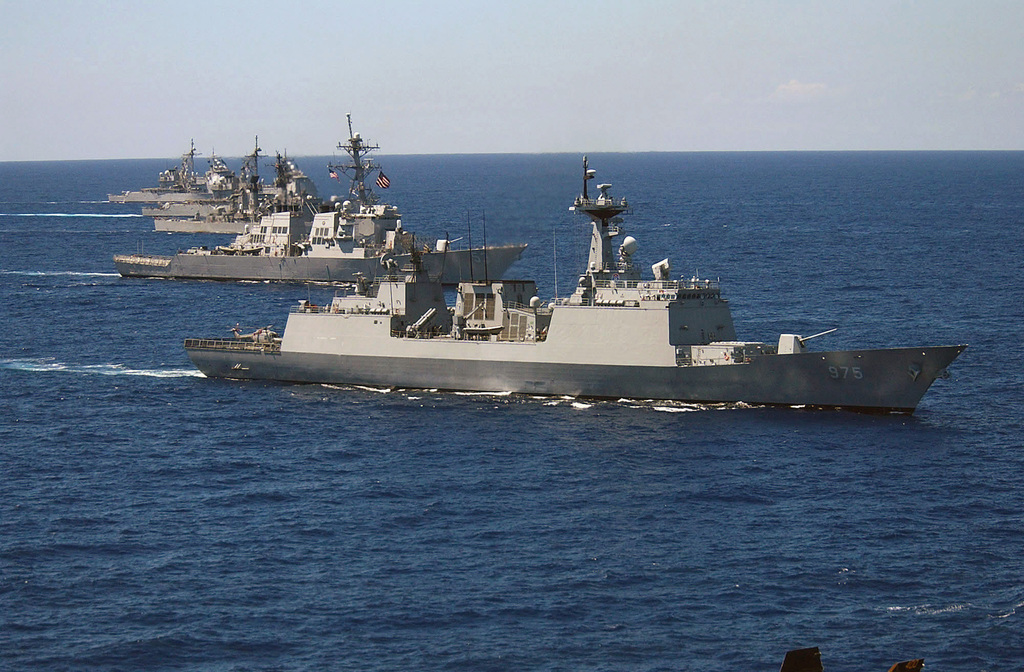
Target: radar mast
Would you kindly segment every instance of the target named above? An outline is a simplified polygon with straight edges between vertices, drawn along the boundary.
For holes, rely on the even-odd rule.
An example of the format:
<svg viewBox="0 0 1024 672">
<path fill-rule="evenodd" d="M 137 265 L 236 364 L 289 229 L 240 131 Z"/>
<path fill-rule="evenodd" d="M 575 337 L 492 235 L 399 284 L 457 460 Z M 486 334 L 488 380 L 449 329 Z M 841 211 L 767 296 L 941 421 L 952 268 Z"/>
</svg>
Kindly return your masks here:
<svg viewBox="0 0 1024 672">
<path fill-rule="evenodd" d="M 342 171 L 351 179 L 349 194 L 362 206 L 369 206 L 377 203 L 378 199 L 372 188 L 366 185 L 366 180 L 375 171 L 380 171 L 380 166 L 376 164 L 366 156 L 371 152 L 379 149 L 378 145 L 366 143 L 359 134 L 353 131 L 350 112 L 347 116 L 349 132 L 349 140 L 345 143 L 339 142 L 337 149 L 345 151 L 349 158 L 348 162 L 344 164 L 329 164 L 328 168 L 332 171 Z"/>
<path fill-rule="evenodd" d="M 621 233 L 618 225 L 622 220 L 617 216 L 629 210 L 629 206 L 625 198 L 616 200 L 608 193 L 612 185 L 608 183 L 596 185 L 601 194 L 596 198 L 590 198 L 588 194 L 588 181 L 595 178 L 595 171 L 588 168 L 588 159 L 584 155 L 583 164 L 583 193 L 576 198 L 571 210 L 584 213 L 591 219 L 593 226 L 588 264 L 586 273 L 593 280 L 617 280 L 622 275 L 629 279 L 637 279 L 639 276 L 633 268 L 630 258 L 635 247 L 635 241 L 628 245 L 624 244 L 617 260 L 614 254 L 613 238 Z"/>
</svg>

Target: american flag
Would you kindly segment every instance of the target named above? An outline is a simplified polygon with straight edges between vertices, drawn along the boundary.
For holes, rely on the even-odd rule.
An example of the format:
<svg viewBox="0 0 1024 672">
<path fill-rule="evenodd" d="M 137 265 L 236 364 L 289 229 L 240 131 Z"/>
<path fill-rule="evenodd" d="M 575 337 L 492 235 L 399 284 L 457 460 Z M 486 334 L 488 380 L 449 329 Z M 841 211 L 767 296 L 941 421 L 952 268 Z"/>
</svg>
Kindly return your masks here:
<svg viewBox="0 0 1024 672">
<path fill-rule="evenodd" d="M 387 189 L 390 185 L 390 181 L 386 175 L 381 171 L 378 176 L 376 183 L 379 188 L 383 189 Z"/>
<path fill-rule="evenodd" d="M 332 168 L 330 169 L 329 170 L 329 176 L 334 179 L 338 180 L 340 183 L 340 179 L 336 171 Z"/>
</svg>

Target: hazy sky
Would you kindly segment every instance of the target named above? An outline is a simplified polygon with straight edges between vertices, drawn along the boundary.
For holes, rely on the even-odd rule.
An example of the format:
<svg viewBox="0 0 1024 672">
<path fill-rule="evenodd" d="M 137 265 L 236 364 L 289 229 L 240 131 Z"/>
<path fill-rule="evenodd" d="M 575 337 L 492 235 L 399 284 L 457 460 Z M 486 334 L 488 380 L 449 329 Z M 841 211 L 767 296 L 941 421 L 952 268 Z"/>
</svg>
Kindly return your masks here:
<svg viewBox="0 0 1024 672">
<path fill-rule="evenodd" d="M 469 0 L 262 1 L 0 0 L 0 160 L 163 157 L 180 155 L 193 137 L 199 150 L 234 157 L 248 152 L 257 133 L 263 150 L 300 156 L 330 154 L 347 133 L 344 114 L 351 111 L 357 130 L 388 154 L 420 153 L 691 150 L 1024 149 L 1024 0 L 839 1 Z"/>
</svg>

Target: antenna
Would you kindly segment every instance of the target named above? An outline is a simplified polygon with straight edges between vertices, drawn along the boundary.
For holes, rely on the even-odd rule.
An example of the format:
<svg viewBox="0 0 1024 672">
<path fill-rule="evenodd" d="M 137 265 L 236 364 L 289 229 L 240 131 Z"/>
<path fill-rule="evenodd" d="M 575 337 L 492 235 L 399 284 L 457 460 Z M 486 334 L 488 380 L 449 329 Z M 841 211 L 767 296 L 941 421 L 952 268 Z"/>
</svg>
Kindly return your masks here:
<svg viewBox="0 0 1024 672">
<path fill-rule="evenodd" d="M 558 298 L 558 287 L 557 264 L 557 236 L 554 227 L 552 229 L 553 253 L 553 265 L 554 275 L 555 297 L 557 303 Z"/>
<path fill-rule="evenodd" d="M 583 189 L 582 198 L 584 201 L 588 200 L 588 187 L 587 182 L 590 180 L 595 178 L 596 172 L 588 169 L 588 157 L 585 155 L 583 159 Z"/>
<path fill-rule="evenodd" d="M 585 155 L 583 158 L 583 191 L 582 195 L 584 200 L 588 200 L 587 182 L 589 178 L 588 175 L 588 157 Z"/>
<path fill-rule="evenodd" d="M 328 164 L 329 170 L 340 171 L 346 174 L 350 179 L 349 195 L 362 206 L 374 205 L 378 200 L 372 189 L 365 184 L 366 177 L 381 168 L 370 159 L 363 159 L 371 152 L 378 150 L 379 146 L 367 143 L 352 128 L 351 113 L 346 114 L 349 131 L 349 137 L 346 143 L 339 142 L 337 148 L 344 151 L 350 161 L 344 165 Z"/>
<path fill-rule="evenodd" d="M 489 274 L 487 268 L 487 253 L 486 230 L 486 214 L 484 210 L 482 213 L 483 241 L 484 276 L 484 281 L 489 283 Z"/>
<path fill-rule="evenodd" d="M 467 209 L 467 233 L 469 253 L 470 277 L 470 281 L 475 281 L 475 275 L 473 271 L 473 250 L 471 234 L 470 213 Z"/>
</svg>

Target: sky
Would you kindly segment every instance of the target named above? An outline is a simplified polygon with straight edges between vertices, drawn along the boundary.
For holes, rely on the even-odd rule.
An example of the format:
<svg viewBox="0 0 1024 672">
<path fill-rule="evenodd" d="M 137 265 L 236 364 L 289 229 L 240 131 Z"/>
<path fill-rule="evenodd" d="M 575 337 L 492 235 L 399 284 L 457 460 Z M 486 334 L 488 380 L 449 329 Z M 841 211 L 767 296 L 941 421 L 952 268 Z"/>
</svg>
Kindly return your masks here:
<svg viewBox="0 0 1024 672">
<path fill-rule="evenodd" d="M 351 112 L 356 132 L 380 144 L 383 154 L 626 151 L 927 150 L 1024 150 L 1024 0 L 733 0 L 454 0 L 274 1 L 0 0 L 0 161 L 176 157 L 194 140 L 202 155 L 244 156 L 258 137 L 262 149 L 296 156 L 329 155 L 348 134 L 345 114 Z"/>
</svg>

